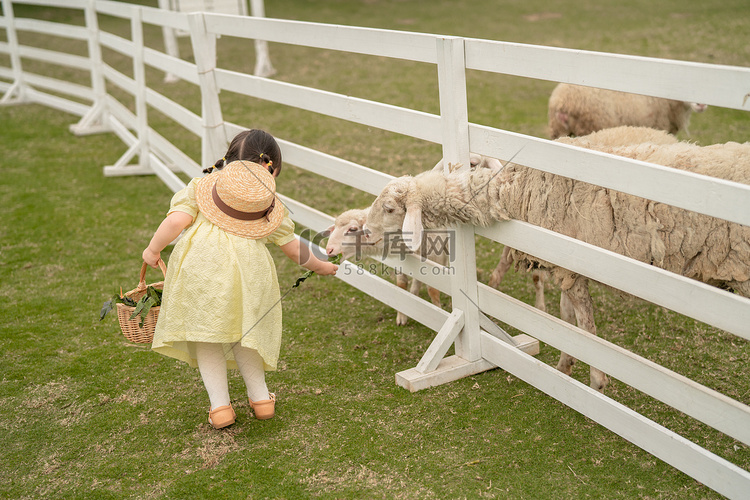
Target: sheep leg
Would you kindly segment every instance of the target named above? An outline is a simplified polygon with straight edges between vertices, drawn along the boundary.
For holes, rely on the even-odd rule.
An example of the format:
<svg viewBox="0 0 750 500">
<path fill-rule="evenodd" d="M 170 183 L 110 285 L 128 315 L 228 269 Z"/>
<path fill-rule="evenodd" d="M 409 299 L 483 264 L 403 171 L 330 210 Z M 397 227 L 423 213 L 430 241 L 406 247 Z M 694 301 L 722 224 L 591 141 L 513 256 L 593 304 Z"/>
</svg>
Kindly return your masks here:
<svg viewBox="0 0 750 500">
<path fill-rule="evenodd" d="M 488 285 L 493 288 L 497 288 L 502 281 L 505 275 L 510 268 L 513 261 L 510 255 L 510 248 L 506 246 L 503 250 L 500 261 L 495 269 L 492 273 L 489 281 Z"/>
<path fill-rule="evenodd" d="M 406 275 L 402 273 L 396 273 L 396 283 L 399 288 L 406 290 L 408 283 L 408 279 Z M 407 324 L 408 318 L 403 312 L 397 311 L 396 323 L 399 327 Z"/>
<path fill-rule="evenodd" d="M 561 293 L 560 304 L 560 316 L 562 320 L 571 324 L 576 324 L 574 305 L 568 295 L 566 290 Z M 572 375 L 573 367 L 576 362 L 575 358 L 563 352 L 561 352 L 560 360 L 557 366 L 557 370 L 569 376 Z"/>
<path fill-rule="evenodd" d="M 442 306 L 440 298 L 440 292 L 438 289 L 434 288 L 428 286 L 427 288 L 428 294 L 433 304 L 439 307 L 443 307 Z"/>
<path fill-rule="evenodd" d="M 416 279 L 412 279 L 411 285 L 409 289 L 410 293 L 414 294 L 415 295 L 419 295 L 421 288 L 422 283 Z"/>
<path fill-rule="evenodd" d="M 546 272 L 542 270 L 535 270 L 532 274 L 532 280 L 534 285 L 535 293 L 535 307 L 541 311 L 546 312 L 545 289 L 546 276 Z"/>
<path fill-rule="evenodd" d="M 576 321 L 579 327 L 595 335 L 596 335 L 596 326 L 594 320 L 593 302 L 589 291 L 587 278 L 579 276 L 570 289 L 563 291 L 563 295 L 570 301 L 570 304 L 565 304 L 565 309 L 563 309 L 563 301 L 561 298 L 561 316 L 564 310 L 567 318 L 563 318 L 568 322 L 572 323 L 569 311 L 571 305 L 573 310 Z M 608 378 L 606 374 L 600 370 L 591 366 L 590 369 L 590 386 L 602 393 L 608 382 Z M 572 367 L 576 359 L 566 353 L 562 353 L 557 369 L 564 373 L 570 374 Z"/>
</svg>

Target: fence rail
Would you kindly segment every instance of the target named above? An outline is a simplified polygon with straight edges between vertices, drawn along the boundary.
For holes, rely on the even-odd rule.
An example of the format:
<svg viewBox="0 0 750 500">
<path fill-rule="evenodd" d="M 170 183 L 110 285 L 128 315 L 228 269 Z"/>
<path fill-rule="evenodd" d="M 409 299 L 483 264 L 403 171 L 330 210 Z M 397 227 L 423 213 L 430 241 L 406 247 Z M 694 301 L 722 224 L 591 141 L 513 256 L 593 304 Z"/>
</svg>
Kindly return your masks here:
<svg viewBox="0 0 750 500">
<path fill-rule="evenodd" d="M 468 122 L 465 76 L 469 70 L 575 83 L 749 111 L 750 69 L 407 32 L 206 13 L 181 13 L 105 0 L 2 0 L 0 28 L 6 31 L 8 42 L 0 42 L 0 53 L 10 55 L 11 67 L 0 67 L 2 103 L 39 103 L 83 117 L 72 129 L 76 134 L 111 131 L 128 147 L 116 164 L 104 168 L 105 175 L 156 174 L 173 191 L 186 185 L 177 172 L 193 177 L 224 152 L 228 139 L 244 128 L 222 119 L 220 90 L 224 90 L 442 145 L 445 161 L 467 163 L 469 151 L 514 162 L 750 226 L 750 187 L 734 183 L 582 149 Z M 457 227 L 457 255 L 450 275 L 412 256 L 401 262 L 385 256 L 381 261 L 413 275 L 427 268 L 420 280 L 453 296 L 454 311 L 447 312 L 346 261 L 341 267 L 339 278 L 438 332 L 418 366 L 396 375 L 397 382 L 414 391 L 499 366 L 728 497 L 741 499 L 750 489 L 750 473 L 529 356 L 536 338 L 606 371 L 618 379 L 750 446 L 750 407 L 475 281 L 474 234 L 513 247 L 750 340 L 750 300 L 519 221 L 508 221 L 489 228 Z M 241 73 L 217 66 L 216 37 L 222 35 L 436 65 L 441 110 L 439 115 Z M 286 162 L 375 196 L 392 179 L 391 175 L 279 138 Z M 146 85 L 147 67 L 173 75 L 201 90 L 201 111 L 199 115 Z M 160 52 L 144 43 L 143 24 L 190 33 L 195 63 Z M 196 162 L 149 125 L 148 108 L 154 108 L 202 141 L 202 160 Z M 85 13 L 85 27 L 14 17 L 13 4 L 79 9 Z M 50 34 L 89 43 L 86 56 L 18 44 L 18 32 Z M 92 87 L 24 71 L 26 59 L 90 72 Z M 281 197 L 297 223 L 322 232 L 334 218 L 292 198 Z M 114 16 L 130 24 L 130 37 L 104 31 L 98 27 L 98 15 Z M 132 61 L 132 78 L 102 60 L 102 47 Z M 528 334 L 512 340 L 485 316 L 491 316 Z M 133 111 L 106 91 L 107 84 L 134 99 Z M 443 357 L 453 343 L 457 355 Z"/>
</svg>

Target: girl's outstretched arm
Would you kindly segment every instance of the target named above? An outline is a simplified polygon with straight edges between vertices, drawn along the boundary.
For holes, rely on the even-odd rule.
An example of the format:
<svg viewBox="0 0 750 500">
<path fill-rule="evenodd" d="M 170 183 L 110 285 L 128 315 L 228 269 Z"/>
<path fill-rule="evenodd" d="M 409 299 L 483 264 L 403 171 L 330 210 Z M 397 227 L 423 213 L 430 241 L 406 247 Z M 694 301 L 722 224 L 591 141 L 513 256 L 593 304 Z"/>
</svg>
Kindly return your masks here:
<svg viewBox="0 0 750 500">
<path fill-rule="evenodd" d="M 290 242 L 280 247 L 287 257 L 296 263 L 320 275 L 332 275 L 336 273 L 338 269 L 337 265 L 330 262 L 324 261 L 317 259 L 307 247 L 301 245 L 299 239 L 295 239 Z"/>
<path fill-rule="evenodd" d="M 144 261 L 152 267 L 156 268 L 160 257 L 160 252 L 170 243 L 186 228 L 192 224 L 193 220 L 192 216 L 184 212 L 178 211 L 174 211 L 167 216 L 162 222 L 152 238 L 148 246 L 143 252 L 142 256 Z"/>
</svg>

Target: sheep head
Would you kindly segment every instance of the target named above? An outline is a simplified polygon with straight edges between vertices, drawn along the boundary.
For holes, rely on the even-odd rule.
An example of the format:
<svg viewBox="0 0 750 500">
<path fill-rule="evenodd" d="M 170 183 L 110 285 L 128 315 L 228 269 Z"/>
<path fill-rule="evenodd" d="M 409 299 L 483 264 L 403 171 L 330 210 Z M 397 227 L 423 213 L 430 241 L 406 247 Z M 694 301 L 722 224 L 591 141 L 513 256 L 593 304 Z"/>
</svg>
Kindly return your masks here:
<svg viewBox="0 0 750 500">
<path fill-rule="evenodd" d="M 417 251 L 421 245 L 422 235 L 422 217 L 421 200 L 413 176 L 404 176 L 393 180 L 387 184 L 371 206 L 365 226 L 366 238 L 373 245 L 380 244 L 388 234 L 397 234 L 400 230 L 404 242 L 410 250 Z"/>
<path fill-rule="evenodd" d="M 383 246 L 370 245 L 364 237 L 364 226 L 367 220 L 369 208 L 365 209 L 353 209 L 345 211 L 336 218 L 333 225 L 328 228 L 329 235 L 326 250 L 328 256 L 342 254 L 342 259 L 349 259 L 353 257 L 359 257 L 363 254 L 368 254 L 379 251 Z"/>
</svg>

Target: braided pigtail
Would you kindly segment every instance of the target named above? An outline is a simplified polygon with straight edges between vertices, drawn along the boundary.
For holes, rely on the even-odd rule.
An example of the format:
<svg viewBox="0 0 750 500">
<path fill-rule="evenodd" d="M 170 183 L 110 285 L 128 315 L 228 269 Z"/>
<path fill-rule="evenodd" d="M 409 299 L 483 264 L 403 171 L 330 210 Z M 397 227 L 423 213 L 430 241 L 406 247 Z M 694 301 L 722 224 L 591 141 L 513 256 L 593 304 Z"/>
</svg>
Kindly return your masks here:
<svg viewBox="0 0 750 500">
<path fill-rule="evenodd" d="M 226 164 L 226 157 L 224 157 L 220 159 L 211 167 L 209 167 L 203 170 L 203 173 L 210 174 L 214 169 L 219 170 L 225 166 Z"/>
<path fill-rule="evenodd" d="M 264 161 L 266 163 L 268 171 L 272 174 L 274 173 L 274 169 L 273 162 L 269 154 L 264 153 L 260 153 L 259 158 L 260 156 L 260 161 L 261 165 Z"/>
</svg>

